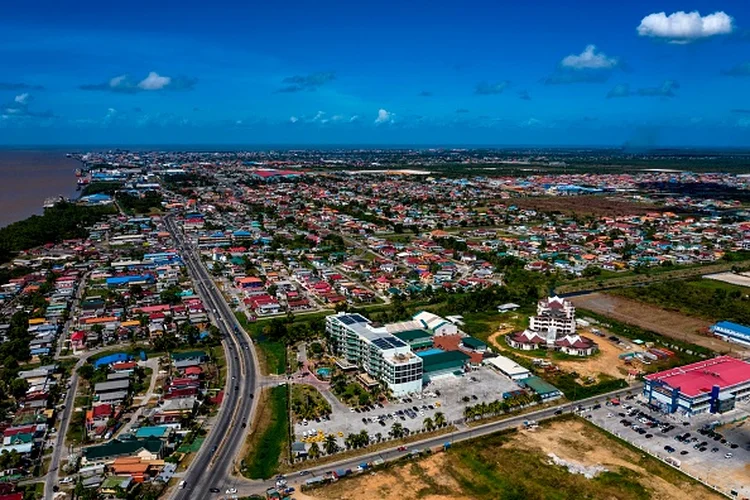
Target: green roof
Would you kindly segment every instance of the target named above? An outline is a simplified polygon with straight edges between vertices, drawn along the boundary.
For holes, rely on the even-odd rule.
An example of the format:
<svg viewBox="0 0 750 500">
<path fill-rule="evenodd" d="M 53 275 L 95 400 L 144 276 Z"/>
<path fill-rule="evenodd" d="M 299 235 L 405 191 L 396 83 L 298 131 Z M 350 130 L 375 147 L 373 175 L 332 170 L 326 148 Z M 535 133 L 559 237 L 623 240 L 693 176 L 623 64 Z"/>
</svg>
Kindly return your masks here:
<svg viewBox="0 0 750 500">
<path fill-rule="evenodd" d="M 152 453 L 159 453 L 163 446 L 163 441 L 156 439 L 142 439 L 144 440 L 122 441 L 113 441 L 103 445 L 88 447 L 83 450 L 83 455 L 88 461 L 109 457 L 114 457 L 134 454 L 140 450 L 145 449 Z"/>
<path fill-rule="evenodd" d="M 486 347 L 487 345 L 486 343 L 482 342 L 482 341 L 470 336 L 469 336 L 462 338 L 462 343 L 467 346 L 474 349 Z"/>
<path fill-rule="evenodd" d="M 205 357 L 206 355 L 205 351 L 189 351 L 187 352 L 179 352 L 171 354 L 172 360 L 183 360 L 188 359 Z"/>
<path fill-rule="evenodd" d="M 543 395 L 561 392 L 555 387 L 549 383 L 537 376 L 532 376 L 522 380 L 523 385 L 525 385 L 540 395 Z"/>
<path fill-rule="evenodd" d="M 392 334 L 402 340 L 408 343 L 418 339 L 431 338 L 432 334 L 424 330 L 420 329 L 413 329 Z"/>
<path fill-rule="evenodd" d="M 423 371 L 428 372 L 446 369 L 450 367 L 455 368 L 461 366 L 470 359 L 470 356 L 460 351 L 447 351 L 440 353 L 427 355 L 422 357 L 423 363 Z"/>
</svg>

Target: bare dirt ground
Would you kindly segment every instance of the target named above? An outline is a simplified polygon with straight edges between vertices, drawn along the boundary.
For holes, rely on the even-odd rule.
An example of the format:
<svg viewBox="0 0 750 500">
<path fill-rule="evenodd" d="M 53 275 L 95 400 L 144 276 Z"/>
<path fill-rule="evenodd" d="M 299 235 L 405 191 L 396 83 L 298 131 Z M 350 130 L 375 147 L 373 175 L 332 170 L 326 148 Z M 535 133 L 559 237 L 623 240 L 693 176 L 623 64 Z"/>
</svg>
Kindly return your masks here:
<svg viewBox="0 0 750 500">
<path fill-rule="evenodd" d="M 714 338 L 699 334 L 699 330 L 707 328 L 712 324 L 708 321 L 687 316 L 677 312 L 668 311 L 655 306 L 629 299 L 598 292 L 574 297 L 570 299 L 577 308 L 587 309 L 622 322 L 632 324 L 668 337 L 688 342 L 705 347 L 720 353 L 729 352 L 733 346 Z"/>
<path fill-rule="evenodd" d="M 529 197 L 513 198 L 505 202 L 523 208 L 546 212 L 558 211 L 565 213 L 572 213 L 581 215 L 610 216 L 645 214 L 649 212 L 658 212 L 665 211 L 664 207 L 646 203 L 641 203 L 617 197 L 593 196 L 555 196 L 551 197 Z"/>
<path fill-rule="evenodd" d="M 731 284 L 750 288 L 750 273 L 746 272 L 737 274 L 730 272 L 723 273 L 713 274 L 704 275 L 703 278 L 712 280 L 719 281 Z"/>
<path fill-rule="evenodd" d="M 364 475 L 357 479 L 335 484 L 313 492 L 314 496 L 299 492 L 294 495 L 299 500 L 351 500 L 355 491 L 357 500 L 401 500 L 405 498 L 414 498 L 419 490 L 426 486 L 428 481 L 433 482 L 451 493 L 443 494 L 430 494 L 418 497 L 427 500 L 467 500 L 472 498 L 463 494 L 460 485 L 449 475 L 444 473 L 446 458 L 445 454 L 437 454 L 418 462 L 396 467 L 387 471 L 368 475 Z"/>
<path fill-rule="evenodd" d="M 625 352 L 606 340 L 589 333 L 582 331 L 582 336 L 592 339 L 599 345 L 600 353 L 592 358 L 582 358 L 578 360 L 550 360 L 561 369 L 568 372 L 575 372 L 579 374 L 580 378 L 593 377 L 603 374 L 618 378 L 626 378 L 629 371 L 623 361 L 619 359 L 619 355 Z M 501 354 L 509 349 L 503 337 L 514 329 L 506 328 L 493 333 L 488 339 L 491 346 Z M 535 357 L 518 350 L 512 350 L 514 354 L 531 359 Z"/>
<path fill-rule="evenodd" d="M 547 455 L 553 453 L 561 459 L 587 467 L 602 466 L 611 471 L 617 471 L 621 468 L 629 469 L 639 476 L 638 482 L 648 489 L 651 498 L 659 500 L 680 500 L 686 498 L 693 500 L 715 500 L 723 497 L 708 490 L 695 486 L 682 476 L 675 474 L 671 482 L 647 470 L 648 465 L 641 460 L 641 455 L 593 431 L 586 423 L 576 420 L 558 421 L 541 429 L 521 431 L 513 437 L 507 446 L 514 449 L 522 449 Z M 429 500 L 462 500 L 471 498 L 454 478 L 456 464 L 444 452 L 421 460 L 382 471 L 337 483 L 314 491 L 309 494 L 298 493 L 294 496 L 300 500 L 348 500 L 352 498 L 359 500 L 400 500 L 404 498 L 423 498 Z M 431 491 L 440 490 L 440 494 L 419 495 L 420 490 L 429 487 Z"/>
<path fill-rule="evenodd" d="M 577 462 L 588 467 L 602 465 L 613 471 L 620 467 L 630 469 L 641 475 L 641 483 L 652 490 L 654 499 L 676 499 L 685 498 L 685 487 L 691 487 L 689 496 L 690 500 L 718 499 L 723 497 L 702 488 L 695 488 L 685 480 L 683 484 L 673 484 L 658 476 L 651 474 L 639 464 L 640 458 L 638 454 L 612 441 L 603 446 L 602 439 L 598 433 L 592 433 L 587 425 L 579 421 L 572 420 L 557 422 L 550 426 L 535 430 L 521 431 L 515 439 L 515 445 L 520 448 L 541 449 L 545 454 L 552 453 L 565 460 Z"/>
</svg>

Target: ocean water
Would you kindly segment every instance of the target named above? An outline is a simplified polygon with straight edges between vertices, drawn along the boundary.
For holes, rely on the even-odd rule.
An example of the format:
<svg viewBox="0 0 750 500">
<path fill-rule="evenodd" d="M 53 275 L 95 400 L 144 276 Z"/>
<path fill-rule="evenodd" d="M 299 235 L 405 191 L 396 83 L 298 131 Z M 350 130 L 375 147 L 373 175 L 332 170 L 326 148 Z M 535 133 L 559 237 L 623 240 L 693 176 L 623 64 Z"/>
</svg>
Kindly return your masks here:
<svg viewBox="0 0 750 500">
<path fill-rule="evenodd" d="M 77 185 L 74 171 L 81 165 L 77 160 L 66 157 L 66 151 L 53 149 L 45 150 L 22 150 L 0 149 L 0 227 L 42 212 L 44 200 L 54 196 L 75 197 Z"/>
</svg>

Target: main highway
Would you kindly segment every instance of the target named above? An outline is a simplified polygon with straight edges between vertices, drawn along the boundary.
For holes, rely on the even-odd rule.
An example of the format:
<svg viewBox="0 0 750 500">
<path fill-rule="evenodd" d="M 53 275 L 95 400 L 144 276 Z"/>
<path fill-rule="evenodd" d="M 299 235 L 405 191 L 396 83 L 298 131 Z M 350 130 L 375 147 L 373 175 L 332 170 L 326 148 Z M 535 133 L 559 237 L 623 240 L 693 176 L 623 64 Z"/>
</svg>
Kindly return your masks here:
<svg viewBox="0 0 750 500">
<path fill-rule="evenodd" d="M 236 465 L 235 461 L 251 424 L 258 378 L 256 361 L 252 342 L 237 321 L 233 313 L 212 280 L 191 243 L 186 239 L 169 214 L 164 218 L 167 229 L 172 235 L 198 293 L 223 336 L 227 365 L 227 377 L 223 401 L 206 439 L 184 475 L 184 487 L 176 489 L 170 497 L 179 500 L 205 499 L 212 496 L 210 488 L 218 488 L 223 492 L 231 483 L 232 471 Z"/>
</svg>

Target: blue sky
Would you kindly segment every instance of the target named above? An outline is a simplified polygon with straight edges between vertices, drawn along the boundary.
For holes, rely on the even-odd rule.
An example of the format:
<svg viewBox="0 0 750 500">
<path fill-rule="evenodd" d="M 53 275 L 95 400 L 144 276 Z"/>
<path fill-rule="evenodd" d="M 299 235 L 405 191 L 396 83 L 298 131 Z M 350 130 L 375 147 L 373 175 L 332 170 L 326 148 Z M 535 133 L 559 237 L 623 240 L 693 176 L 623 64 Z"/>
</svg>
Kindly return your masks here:
<svg viewBox="0 0 750 500">
<path fill-rule="evenodd" d="M 29 1 L 5 5 L 0 27 L 0 144 L 412 144 L 718 146 L 750 146 L 750 3 L 746 1 L 625 1 L 445 2 L 439 1 L 319 2 L 87 2 Z"/>
</svg>

